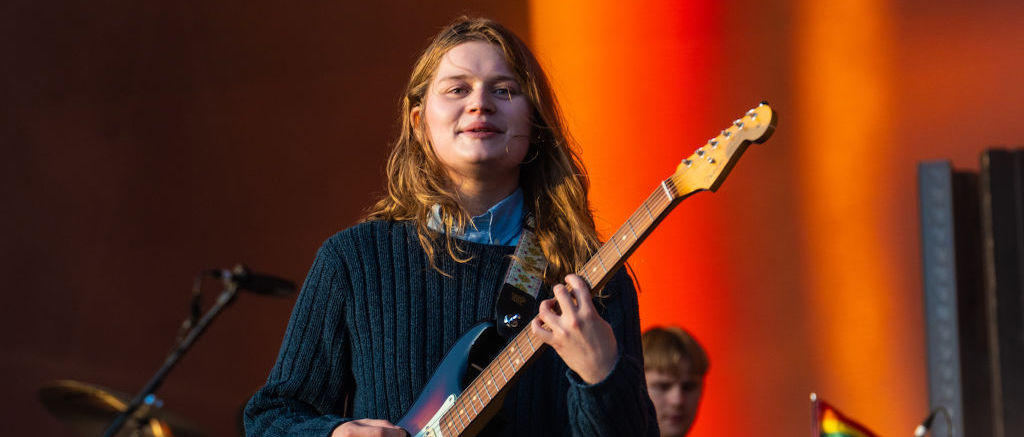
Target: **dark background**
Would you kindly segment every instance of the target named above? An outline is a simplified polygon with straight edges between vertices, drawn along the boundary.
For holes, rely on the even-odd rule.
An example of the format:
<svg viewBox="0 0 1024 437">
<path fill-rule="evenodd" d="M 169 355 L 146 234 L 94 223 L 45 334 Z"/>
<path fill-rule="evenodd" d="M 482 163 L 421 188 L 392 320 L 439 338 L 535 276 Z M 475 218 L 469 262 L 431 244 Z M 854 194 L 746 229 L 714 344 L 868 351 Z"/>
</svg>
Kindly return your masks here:
<svg viewBox="0 0 1024 437">
<path fill-rule="evenodd" d="M 52 379 L 74 379 L 134 394 L 162 364 L 188 308 L 192 278 L 202 269 L 245 263 L 251 268 L 301 282 L 319 244 L 331 234 L 356 222 L 382 188 L 383 161 L 395 129 L 399 97 L 415 58 L 441 26 L 463 13 L 495 17 L 518 33 L 529 33 L 524 1 L 370 2 L 137 2 L 116 0 L 93 2 L 5 2 L 0 11 L 0 50 L 3 54 L 0 117 L 2 151 L 2 276 L 5 280 L 0 332 L 4 332 L 0 370 L 5 385 L 0 403 L 6 435 L 71 435 L 71 431 L 47 413 L 37 400 L 36 389 Z M 217 436 L 235 435 L 238 410 L 263 381 L 274 361 L 294 297 L 286 300 L 243 294 L 212 325 L 157 391 L 169 410 L 187 418 Z M 211 305 L 222 284 L 204 282 L 205 306 Z"/>
</svg>

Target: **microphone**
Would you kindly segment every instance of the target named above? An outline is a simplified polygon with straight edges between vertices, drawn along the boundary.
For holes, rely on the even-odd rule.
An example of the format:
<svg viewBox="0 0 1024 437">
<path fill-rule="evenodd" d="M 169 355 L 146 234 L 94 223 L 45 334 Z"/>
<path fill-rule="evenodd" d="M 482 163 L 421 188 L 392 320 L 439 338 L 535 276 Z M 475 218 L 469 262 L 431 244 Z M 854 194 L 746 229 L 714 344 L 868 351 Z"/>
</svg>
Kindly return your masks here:
<svg viewBox="0 0 1024 437">
<path fill-rule="evenodd" d="M 941 405 L 933 410 L 921 424 L 917 426 L 914 432 L 914 437 L 923 437 L 930 431 L 934 420 L 940 412 L 944 413 L 946 415 L 947 423 L 947 431 L 951 437 L 953 433 L 953 428 L 950 414 L 946 408 Z"/>
<path fill-rule="evenodd" d="M 285 297 L 290 295 L 295 292 L 296 287 L 293 282 L 280 278 L 269 275 L 259 274 L 250 271 L 244 265 L 238 264 L 233 270 L 221 269 L 213 269 L 205 271 L 206 274 L 212 277 L 235 283 L 238 289 L 260 294 L 278 297 Z"/>
</svg>

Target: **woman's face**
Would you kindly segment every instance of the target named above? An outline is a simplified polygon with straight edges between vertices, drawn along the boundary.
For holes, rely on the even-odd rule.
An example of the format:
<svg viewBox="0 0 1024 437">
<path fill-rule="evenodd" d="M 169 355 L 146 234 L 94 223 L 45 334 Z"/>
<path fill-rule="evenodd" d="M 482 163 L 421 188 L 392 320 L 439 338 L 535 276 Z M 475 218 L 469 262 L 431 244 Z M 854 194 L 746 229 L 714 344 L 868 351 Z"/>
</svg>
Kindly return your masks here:
<svg viewBox="0 0 1024 437">
<path fill-rule="evenodd" d="M 417 121 L 422 116 L 432 148 L 455 183 L 481 183 L 518 184 L 519 164 L 523 161 L 528 149 L 531 129 L 531 106 L 498 47 L 483 41 L 471 41 L 455 46 L 444 55 L 431 82 L 422 106 L 413 109 L 413 119 Z"/>
</svg>

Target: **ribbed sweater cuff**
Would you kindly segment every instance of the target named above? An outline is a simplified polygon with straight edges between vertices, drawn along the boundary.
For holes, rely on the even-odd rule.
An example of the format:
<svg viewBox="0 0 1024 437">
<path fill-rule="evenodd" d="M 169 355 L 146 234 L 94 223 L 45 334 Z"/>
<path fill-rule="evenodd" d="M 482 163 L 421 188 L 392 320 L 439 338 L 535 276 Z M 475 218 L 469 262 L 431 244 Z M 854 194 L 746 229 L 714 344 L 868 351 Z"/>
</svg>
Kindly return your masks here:
<svg viewBox="0 0 1024 437">
<path fill-rule="evenodd" d="M 605 379 L 595 384 L 588 384 L 570 369 L 566 374 L 570 382 L 568 398 L 570 422 L 574 424 L 574 435 L 644 435 L 649 427 L 644 409 L 644 400 L 641 396 L 646 396 L 642 368 L 639 362 L 631 357 L 621 353 L 613 369 Z"/>
</svg>

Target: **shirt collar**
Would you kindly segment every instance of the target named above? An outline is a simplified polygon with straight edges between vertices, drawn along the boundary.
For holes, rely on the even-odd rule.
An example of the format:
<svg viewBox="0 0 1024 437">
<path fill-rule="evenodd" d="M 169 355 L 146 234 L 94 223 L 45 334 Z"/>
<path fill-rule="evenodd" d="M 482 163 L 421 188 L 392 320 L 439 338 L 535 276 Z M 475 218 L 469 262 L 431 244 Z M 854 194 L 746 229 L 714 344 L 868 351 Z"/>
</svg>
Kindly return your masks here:
<svg viewBox="0 0 1024 437">
<path fill-rule="evenodd" d="M 524 197 L 521 188 L 517 188 L 514 192 L 490 208 L 482 214 L 472 218 L 473 227 L 464 231 L 458 230 L 453 230 L 453 236 L 463 240 L 478 243 L 494 245 L 517 245 L 522 229 L 524 206 Z M 434 231 L 445 233 L 440 217 L 439 205 L 434 205 L 427 226 Z"/>
</svg>

